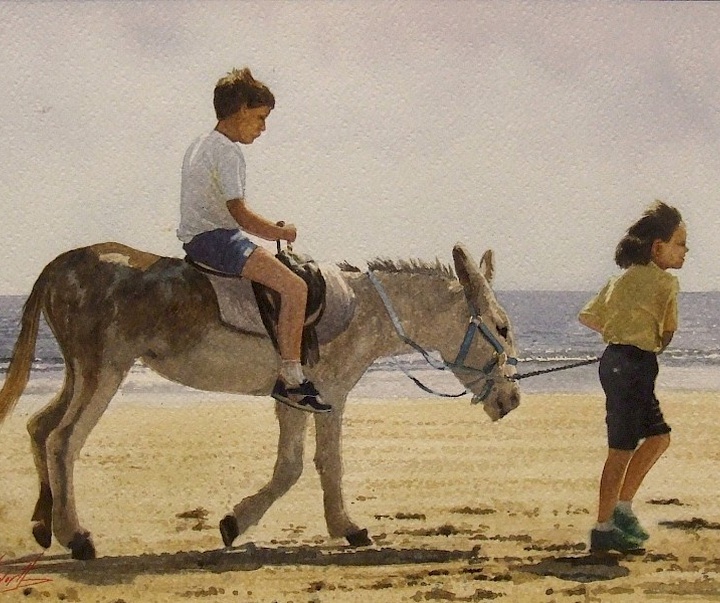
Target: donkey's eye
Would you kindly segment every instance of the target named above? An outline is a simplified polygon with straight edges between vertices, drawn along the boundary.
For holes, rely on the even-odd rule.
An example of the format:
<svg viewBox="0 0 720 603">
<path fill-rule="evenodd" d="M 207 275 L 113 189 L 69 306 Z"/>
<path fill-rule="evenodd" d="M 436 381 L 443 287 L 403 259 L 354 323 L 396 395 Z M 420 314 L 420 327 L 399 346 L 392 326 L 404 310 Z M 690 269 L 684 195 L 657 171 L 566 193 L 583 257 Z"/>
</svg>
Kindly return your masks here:
<svg viewBox="0 0 720 603">
<path fill-rule="evenodd" d="M 508 327 L 506 326 L 498 326 L 497 329 L 498 333 L 503 339 L 507 339 L 508 335 Z"/>
</svg>

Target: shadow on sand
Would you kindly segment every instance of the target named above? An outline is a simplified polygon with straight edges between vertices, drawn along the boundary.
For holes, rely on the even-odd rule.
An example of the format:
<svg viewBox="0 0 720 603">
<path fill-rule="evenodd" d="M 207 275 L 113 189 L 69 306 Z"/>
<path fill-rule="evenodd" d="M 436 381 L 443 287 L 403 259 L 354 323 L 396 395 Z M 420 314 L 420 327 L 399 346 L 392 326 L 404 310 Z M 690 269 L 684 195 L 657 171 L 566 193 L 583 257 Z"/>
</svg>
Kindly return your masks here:
<svg viewBox="0 0 720 603">
<path fill-rule="evenodd" d="M 589 554 L 575 557 L 551 557 L 544 559 L 537 563 L 514 567 L 515 570 L 543 576 L 550 576 L 565 580 L 583 583 L 612 580 L 630 575 L 629 569 L 620 565 L 620 561 L 625 556 L 608 554 L 597 555 Z"/>
<path fill-rule="evenodd" d="M 137 576 L 144 574 L 168 574 L 198 571 L 215 573 L 256 570 L 264 566 L 284 566 L 299 565 L 322 566 L 385 566 L 405 564 L 442 563 L 461 560 L 473 560 L 476 554 L 475 550 L 413 549 L 379 548 L 357 549 L 349 548 L 344 549 L 304 546 L 269 548 L 255 546 L 251 544 L 240 547 L 207 551 L 184 551 L 173 553 L 149 554 L 114 557 L 102 557 L 89 561 L 72 560 L 69 555 L 41 556 L 31 556 L 3 561 L 2 570 L 8 573 L 21 573 L 32 563 L 32 569 L 28 575 L 60 575 L 74 581 L 90 585 L 106 585 L 131 583 Z"/>
</svg>

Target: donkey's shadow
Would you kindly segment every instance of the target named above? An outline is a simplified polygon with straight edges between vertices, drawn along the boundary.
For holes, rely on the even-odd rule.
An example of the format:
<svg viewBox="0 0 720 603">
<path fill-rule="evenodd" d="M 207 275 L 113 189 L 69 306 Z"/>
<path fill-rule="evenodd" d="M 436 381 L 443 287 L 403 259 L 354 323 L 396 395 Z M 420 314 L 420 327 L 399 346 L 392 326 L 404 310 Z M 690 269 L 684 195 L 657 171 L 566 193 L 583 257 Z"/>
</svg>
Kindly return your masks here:
<svg viewBox="0 0 720 603">
<path fill-rule="evenodd" d="M 73 581 L 89 585 L 102 586 L 131 583 L 136 577 L 145 574 L 163 575 L 196 572 L 222 573 L 237 571 L 253 571 L 266 566 L 333 566 L 338 567 L 387 566 L 409 564 L 444 563 L 455 561 L 471 561 L 476 551 L 416 548 L 371 548 L 357 549 L 349 547 L 297 546 L 266 548 L 250 544 L 240 547 L 203 551 L 183 551 L 172 553 L 148 554 L 111 557 L 102 557 L 88 561 L 71 560 L 70 555 L 39 556 L 29 556 L 2 562 L 2 570 L 9 575 L 20 575 L 31 565 L 27 578 L 62 576 Z"/>
</svg>

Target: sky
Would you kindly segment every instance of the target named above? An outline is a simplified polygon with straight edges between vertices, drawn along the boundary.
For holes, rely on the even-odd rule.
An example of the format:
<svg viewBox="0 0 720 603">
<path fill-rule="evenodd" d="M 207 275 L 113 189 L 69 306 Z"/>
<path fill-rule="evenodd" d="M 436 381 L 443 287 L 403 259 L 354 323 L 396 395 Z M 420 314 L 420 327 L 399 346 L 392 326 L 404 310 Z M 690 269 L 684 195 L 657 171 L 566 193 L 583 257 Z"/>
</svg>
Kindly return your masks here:
<svg viewBox="0 0 720 603">
<path fill-rule="evenodd" d="M 278 99 L 262 137 L 244 149 L 247 165 L 247 202 L 253 210 L 271 219 L 295 223 L 299 231 L 295 249 L 324 262 L 347 260 L 359 266 L 376 257 L 451 262 L 451 246 L 462 241 L 478 259 L 488 247 L 496 252 L 496 289 L 596 290 L 614 273 L 613 250 L 627 227 L 657 198 L 679 207 L 687 224 L 690 253 L 679 277 L 683 291 L 720 290 L 720 265 L 716 260 L 720 231 L 720 4 L 659 2 L 367 1 L 205 1 L 21 2 L 0 0 L 0 230 L 3 240 L 0 294 L 27 294 L 42 268 L 60 252 L 109 239 L 164 255 L 183 256 L 177 236 L 181 159 L 191 140 L 215 127 L 211 93 L 218 78 L 234 67 L 248 66 Z"/>
</svg>

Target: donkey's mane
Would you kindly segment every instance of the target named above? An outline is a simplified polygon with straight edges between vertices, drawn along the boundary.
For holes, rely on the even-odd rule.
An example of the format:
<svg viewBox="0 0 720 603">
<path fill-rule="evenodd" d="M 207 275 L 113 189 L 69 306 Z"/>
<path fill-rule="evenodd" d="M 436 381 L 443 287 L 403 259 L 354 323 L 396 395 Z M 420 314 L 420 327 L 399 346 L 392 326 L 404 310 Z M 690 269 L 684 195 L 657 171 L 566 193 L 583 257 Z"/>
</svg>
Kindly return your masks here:
<svg viewBox="0 0 720 603">
<path fill-rule="evenodd" d="M 393 260 L 386 258 L 376 258 L 368 262 L 368 270 L 377 272 L 411 274 L 415 274 L 446 278 L 455 279 L 455 274 L 453 269 L 449 264 L 444 264 L 437 259 L 433 262 L 429 262 L 417 259 L 403 260 Z M 343 272 L 362 272 L 359 268 L 347 262 L 341 262 L 338 265 Z"/>
</svg>

